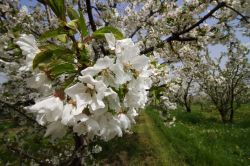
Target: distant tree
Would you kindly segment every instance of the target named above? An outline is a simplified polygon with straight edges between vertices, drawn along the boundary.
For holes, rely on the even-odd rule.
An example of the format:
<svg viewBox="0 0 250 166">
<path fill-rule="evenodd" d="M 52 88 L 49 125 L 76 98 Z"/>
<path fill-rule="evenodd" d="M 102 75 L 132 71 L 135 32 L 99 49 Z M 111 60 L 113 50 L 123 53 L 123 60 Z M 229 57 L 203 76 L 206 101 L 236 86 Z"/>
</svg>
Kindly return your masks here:
<svg viewBox="0 0 250 166">
<path fill-rule="evenodd" d="M 222 121 L 225 123 L 229 122 L 233 122 L 233 119 L 235 111 L 240 105 L 244 100 L 247 97 L 246 94 L 248 88 L 246 82 L 247 76 L 250 71 L 247 55 L 249 55 L 249 52 L 247 48 L 237 42 L 230 42 L 228 46 L 228 52 L 223 54 L 217 59 L 213 59 L 207 55 L 205 57 L 198 66 L 196 76 L 198 76 L 199 84 L 203 91 L 209 96 L 219 112 L 221 116 Z"/>
<path fill-rule="evenodd" d="M 195 80 L 192 69 L 191 67 L 184 64 L 184 66 L 180 68 L 177 72 L 179 74 L 177 74 L 179 86 L 179 88 L 174 95 L 175 99 L 180 105 L 184 107 L 186 112 L 191 112 L 192 97 L 194 94 L 195 89 L 194 84 Z"/>
</svg>

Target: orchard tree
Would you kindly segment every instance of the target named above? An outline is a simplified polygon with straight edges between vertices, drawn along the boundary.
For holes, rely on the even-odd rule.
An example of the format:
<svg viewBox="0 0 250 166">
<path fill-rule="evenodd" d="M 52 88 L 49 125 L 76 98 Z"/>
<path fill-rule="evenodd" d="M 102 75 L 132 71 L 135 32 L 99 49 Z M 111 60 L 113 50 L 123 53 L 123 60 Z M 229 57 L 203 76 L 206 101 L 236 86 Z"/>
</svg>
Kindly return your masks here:
<svg viewBox="0 0 250 166">
<path fill-rule="evenodd" d="M 186 63 L 182 66 L 176 70 L 175 74 L 177 77 L 177 83 L 179 84 L 179 88 L 178 89 L 173 95 L 177 103 L 184 107 L 185 111 L 187 112 L 191 112 L 192 96 L 194 96 L 198 88 L 198 86 L 195 86 L 195 77 L 193 67 L 192 65 L 196 63 L 191 63 L 186 60 Z"/>
<path fill-rule="evenodd" d="M 243 35 L 249 35 L 249 2 L 233 0 L 183 0 L 181 5 L 177 1 L 153 0 L 146 1 L 138 0 L 94 0 L 38 0 L 37 5 L 29 8 L 24 6 L 20 8 L 17 0 L 4 0 L 0 2 L 1 41 L 0 50 L 1 70 L 8 75 L 9 82 L 2 87 L 1 106 L 6 112 L 15 112 L 24 126 L 18 135 L 10 140 L 5 134 L 7 148 L 19 154 L 21 161 L 29 163 L 33 162 L 43 165 L 86 165 L 86 157 L 90 153 L 89 146 L 97 140 L 110 141 L 115 137 L 124 135 L 135 122 L 135 117 L 148 103 L 148 94 L 157 88 L 167 88 L 168 84 L 158 84 L 155 80 L 167 80 L 153 77 L 161 77 L 157 70 L 155 59 L 164 60 L 166 64 L 177 62 L 181 59 L 195 59 L 197 54 L 202 53 L 209 44 L 225 43 L 233 37 L 236 29 L 241 28 Z M 74 147 L 69 143 L 61 142 L 62 148 L 58 148 L 60 144 L 45 144 L 45 149 L 41 148 L 31 155 L 29 145 L 21 139 L 32 140 L 26 132 L 38 135 L 44 133 L 55 141 L 60 142 L 61 138 L 74 140 Z M 205 22 L 211 18 L 215 20 L 210 25 Z M 40 136 L 34 136 L 36 141 L 41 141 Z M 24 124 L 23 117 L 28 121 Z M 35 120 L 31 114 L 35 115 Z"/>
<path fill-rule="evenodd" d="M 247 81 L 247 76 L 250 71 L 250 67 L 248 62 L 247 55 L 249 55 L 249 50 L 244 46 L 239 43 L 240 42 L 234 41 L 236 42 L 230 42 L 228 48 L 228 52 L 222 53 L 218 59 L 213 59 L 207 55 L 205 56 L 204 61 L 199 64 L 199 68 L 196 70 L 199 70 L 197 74 L 199 81 L 200 86 L 205 93 L 208 94 L 214 104 L 219 112 L 221 116 L 222 121 L 225 123 L 229 122 L 233 122 L 233 119 L 236 108 L 237 109 L 247 96 L 248 89 L 246 79 Z"/>
</svg>

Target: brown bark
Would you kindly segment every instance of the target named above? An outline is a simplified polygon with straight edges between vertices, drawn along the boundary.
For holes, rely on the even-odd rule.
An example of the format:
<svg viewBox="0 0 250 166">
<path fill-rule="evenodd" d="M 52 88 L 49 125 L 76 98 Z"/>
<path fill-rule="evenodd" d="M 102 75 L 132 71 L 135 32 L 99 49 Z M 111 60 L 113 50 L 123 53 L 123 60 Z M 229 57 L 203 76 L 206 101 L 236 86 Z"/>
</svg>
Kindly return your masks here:
<svg viewBox="0 0 250 166">
<path fill-rule="evenodd" d="M 230 123 L 233 123 L 234 111 L 233 107 L 230 111 L 230 120 L 229 118 Z"/>
</svg>

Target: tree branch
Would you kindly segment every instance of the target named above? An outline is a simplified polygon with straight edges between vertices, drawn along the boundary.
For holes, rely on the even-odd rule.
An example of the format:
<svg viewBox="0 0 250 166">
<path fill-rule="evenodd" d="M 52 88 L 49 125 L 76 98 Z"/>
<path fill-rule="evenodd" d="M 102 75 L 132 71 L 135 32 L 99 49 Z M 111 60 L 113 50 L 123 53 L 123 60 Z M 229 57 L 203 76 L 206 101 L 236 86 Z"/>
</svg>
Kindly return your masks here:
<svg viewBox="0 0 250 166">
<path fill-rule="evenodd" d="M 156 48 L 160 48 L 164 46 L 164 43 L 167 43 L 173 41 L 190 41 L 194 40 L 194 38 L 182 37 L 180 37 L 180 36 L 189 32 L 200 25 L 201 24 L 207 19 L 211 16 L 218 10 L 226 5 L 226 3 L 224 2 L 220 2 L 208 13 L 197 22 L 188 28 L 183 30 L 182 31 L 173 33 L 172 35 L 163 41 L 152 47 L 146 48 L 145 50 L 141 51 L 141 54 L 145 54 L 151 52 Z M 195 40 L 197 40 L 196 38 Z"/>
<path fill-rule="evenodd" d="M 162 2 L 158 10 L 154 11 L 150 11 L 149 15 L 147 16 L 146 17 L 142 22 L 146 22 L 147 20 L 148 19 L 161 10 L 163 6 L 163 4 Z M 129 38 L 132 38 L 140 29 L 141 31 L 142 26 L 137 26 L 135 30 L 130 34 L 132 35 L 129 35 Z"/>
<path fill-rule="evenodd" d="M 197 41 L 197 38 L 189 37 L 181 37 L 173 35 L 171 36 L 165 40 L 160 42 L 156 45 L 145 49 L 146 50 L 141 51 L 140 54 L 146 54 L 150 52 L 155 51 L 153 50 L 157 48 L 161 48 L 166 44 L 164 43 L 169 43 L 173 41 L 179 41 L 183 42 L 188 41 Z"/>
<path fill-rule="evenodd" d="M 7 144 L 7 148 L 20 155 L 21 156 L 25 157 L 25 158 L 33 160 L 37 163 L 41 165 L 53 165 L 45 161 L 40 160 L 42 159 L 35 158 L 35 157 L 30 155 L 22 150 L 14 146 L 8 145 Z"/>
<path fill-rule="evenodd" d="M 245 22 L 250 23 L 247 18 L 247 17 L 242 14 L 237 10 L 230 6 L 226 5 L 225 6 L 225 7 L 230 9 L 242 17 L 245 21 Z"/>
<path fill-rule="evenodd" d="M 201 24 L 207 19 L 211 16 L 218 10 L 226 5 L 226 4 L 225 2 L 221 2 L 216 5 L 218 6 L 216 6 L 207 14 L 201 19 L 197 22 L 188 28 L 176 34 L 177 36 L 178 34 L 178 36 L 186 33 L 192 30 Z"/>
<path fill-rule="evenodd" d="M 94 21 L 92 10 L 91 4 L 91 0 L 86 0 L 87 12 L 89 20 L 91 27 L 92 30 L 95 31 L 96 31 L 96 25 Z"/>
<path fill-rule="evenodd" d="M 48 6 L 47 4 L 43 5 L 45 6 L 46 13 L 49 27 L 51 27 L 51 17 Z"/>
<path fill-rule="evenodd" d="M 18 105 L 21 103 L 12 104 L 2 100 L 0 100 L 0 104 L 4 105 L 3 106 L 3 107 L 7 107 L 13 109 L 14 110 L 24 117 L 28 120 L 37 124 L 41 127 L 44 128 L 46 127 L 40 125 L 41 124 L 38 124 L 36 120 L 27 115 L 23 112 L 21 111 Z"/>
</svg>

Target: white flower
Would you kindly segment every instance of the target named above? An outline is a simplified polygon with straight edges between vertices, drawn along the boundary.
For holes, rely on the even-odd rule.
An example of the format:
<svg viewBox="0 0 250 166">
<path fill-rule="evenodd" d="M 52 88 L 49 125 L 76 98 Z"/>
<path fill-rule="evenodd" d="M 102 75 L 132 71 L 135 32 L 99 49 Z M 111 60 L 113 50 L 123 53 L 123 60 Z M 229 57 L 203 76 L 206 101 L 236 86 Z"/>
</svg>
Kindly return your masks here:
<svg viewBox="0 0 250 166">
<path fill-rule="evenodd" d="M 108 112 L 100 116 L 98 122 L 99 120 L 100 128 L 100 136 L 104 141 L 108 141 L 116 136 L 122 137 L 122 130 L 120 126 L 119 120 L 114 117 L 111 113 Z"/>
<path fill-rule="evenodd" d="M 149 92 L 143 91 L 130 90 L 130 92 L 129 90 L 125 97 L 124 102 L 125 107 L 140 108 L 144 108 L 145 105 L 148 99 L 147 97 L 148 93 Z"/>
<path fill-rule="evenodd" d="M 27 71 L 32 69 L 32 66 L 33 60 L 36 54 L 40 52 L 39 47 L 38 49 L 36 41 L 34 37 L 34 36 L 30 34 L 31 35 L 22 34 L 21 36 L 16 43 L 21 49 L 22 50 L 22 54 L 26 56 L 26 65 L 20 68 L 21 71 Z"/>
<path fill-rule="evenodd" d="M 74 111 L 75 113 L 76 108 L 71 104 L 66 104 L 64 107 L 62 115 L 62 121 L 61 119 L 62 124 L 67 125 L 71 125 L 75 124 L 75 119 L 73 113 Z"/>
<path fill-rule="evenodd" d="M 126 115 L 122 113 L 123 114 L 120 114 L 117 116 L 119 121 L 120 121 L 121 127 L 123 130 L 130 129 L 131 127 L 131 122 L 129 118 L 126 116 L 128 115 Z"/>
<path fill-rule="evenodd" d="M 140 72 L 144 69 L 149 67 L 149 58 L 144 55 L 140 55 L 140 51 L 138 47 L 133 43 L 132 39 L 123 39 L 125 40 L 121 40 L 117 41 L 116 47 L 117 63 L 118 64 L 123 65 L 125 69 L 134 69 L 138 72 Z"/>
<path fill-rule="evenodd" d="M 170 97 L 165 96 L 161 96 L 160 98 L 163 102 L 163 103 L 166 108 L 166 109 L 171 110 L 175 110 L 177 108 L 177 104 L 170 101 L 169 98 Z"/>
<path fill-rule="evenodd" d="M 130 119 L 131 123 L 135 124 L 136 123 L 134 118 L 137 116 L 138 116 L 138 115 L 137 111 L 133 108 L 130 108 L 128 112 L 127 113 L 128 118 Z"/>
<path fill-rule="evenodd" d="M 115 79 L 114 81 L 116 85 L 121 85 L 129 81 L 130 79 L 131 81 L 131 76 L 130 74 L 125 72 L 123 66 L 119 64 L 115 63 L 117 64 L 115 64 L 111 66 L 110 65 L 110 69 L 115 75 Z"/>
<path fill-rule="evenodd" d="M 116 40 L 113 34 L 111 33 L 107 33 L 106 32 L 105 37 L 108 43 L 109 47 L 111 50 L 115 50 L 116 44 Z"/>
<path fill-rule="evenodd" d="M 144 91 L 148 89 L 150 89 L 150 88 L 152 84 L 152 82 L 150 78 L 148 77 L 139 77 L 136 79 L 134 79 L 129 82 L 128 87 L 129 90 Z"/>
<path fill-rule="evenodd" d="M 181 87 L 177 84 L 171 83 L 169 87 L 169 90 L 173 92 L 174 93 L 176 93 L 180 88 Z"/>
<path fill-rule="evenodd" d="M 148 99 L 147 97 L 148 93 L 147 91 L 151 86 L 152 82 L 150 78 L 151 77 L 140 77 L 136 79 L 132 79 L 129 83 L 127 87 L 129 91 L 128 92 L 125 96 L 124 103 L 124 104 L 126 107 L 137 108 L 143 108 L 145 105 Z"/>
<path fill-rule="evenodd" d="M 107 56 L 106 56 L 103 58 L 98 59 L 94 66 L 93 67 L 89 67 L 80 72 L 83 76 L 85 75 L 89 75 L 94 76 L 98 75 L 97 79 L 100 80 L 101 80 L 108 86 L 116 87 L 120 86 L 117 83 L 116 78 L 118 78 L 120 77 L 115 74 L 120 72 L 115 70 L 117 69 L 113 67 L 114 65 L 114 59 L 110 58 Z"/>
<path fill-rule="evenodd" d="M 135 45 L 131 39 L 118 40 L 117 42 L 112 34 L 106 34 L 105 36 L 111 49 L 115 49 L 116 57 L 112 58 L 106 57 L 98 59 L 94 66 L 86 68 L 85 70 L 81 71 L 82 76 L 78 77 L 79 82 L 72 86 L 64 90 L 64 91 L 67 96 L 64 102 L 69 102 L 65 104 L 57 97 L 51 96 L 38 102 L 34 105 L 28 108 L 32 112 L 36 113 L 38 123 L 42 125 L 48 125 L 45 136 L 51 135 L 53 139 L 61 137 L 65 135 L 67 127 L 72 127 L 74 132 L 80 135 L 85 135 L 89 140 L 93 140 L 96 136 L 106 141 L 107 141 L 117 136 L 121 137 L 123 135 L 123 131 L 128 131 L 135 122 L 135 118 L 138 114 L 136 109 L 143 108 L 147 101 L 148 90 L 151 86 L 152 82 L 151 78 L 152 72 L 150 68 L 150 62 L 149 58 L 143 55 L 139 55 L 139 48 Z M 32 61 L 35 55 L 39 50 L 35 44 L 33 45 L 28 42 L 33 41 L 35 43 L 34 37 L 30 36 L 27 40 L 27 36 L 25 36 L 20 39 L 19 44 L 25 55 L 31 60 L 29 65 L 32 67 Z M 47 78 L 45 73 L 37 73 L 34 71 L 35 76 L 29 79 L 27 83 L 33 83 L 30 87 L 37 88 L 51 87 L 51 85 Z M 127 110 L 127 114 L 121 110 Z"/>
<path fill-rule="evenodd" d="M 105 92 L 105 98 L 106 98 L 108 103 L 107 103 L 109 107 L 109 109 L 115 110 L 115 111 L 120 109 L 121 106 L 120 103 L 119 97 L 116 92 L 115 92 L 110 88 L 108 88 Z"/>
<path fill-rule="evenodd" d="M 48 122 L 52 122 L 57 121 L 61 118 L 63 111 L 63 103 L 58 97 L 50 96 L 49 97 L 38 102 L 36 102 L 36 104 L 27 108 L 30 112 L 35 113 L 36 113 L 40 116 L 37 116 L 37 120 L 39 124 L 44 125 Z"/>
<path fill-rule="evenodd" d="M 24 6 L 21 7 L 19 14 L 23 15 L 27 15 L 28 13 L 28 7 L 24 5 Z"/>
<path fill-rule="evenodd" d="M 66 134 L 67 130 L 67 129 L 61 122 L 55 121 L 57 122 L 53 122 L 48 125 L 47 128 L 45 135 L 45 137 L 50 136 L 51 134 L 51 139 L 53 140 L 57 138 L 61 138 Z"/>
<path fill-rule="evenodd" d="M 69 96 L 74 100 L 76 101 L 77 110 L 76 112 L 80 114 L 83 110 L 85 108 L 89 105 L 92 110 L 95 110 L 106 107 L 103 101 L 103 99 L 105 96 L 104 92 L 108 89 L 107 88 L 105 84 L 101 81 L 94 80 L 94 79 L 92 76 L 88 75 L 85 76 L 80 76 L 79 79 L 81 82 L 82 83 L 77 83 L 74 85 L 70 87 L 65 90 L 65 93 Z"/>
<path fill-rule="evenodd" d="M 88 135 L 87 135 L 89 139 L 94 139 L 92 138 L 96 135 L 99 135 L 100 130 L 100 126 L 97 121 L 91 118 L 85 121 L 86 122 L 81 122 L 78 124 L 77 124 L 73 127 L 73 131 L 77 133 L 79 135 L 88 133 Z"/>
<path fill-rule="evenodd" d="M 22 54 L 26 56 L 26 60 L 25 65 L 19 68 L 19 71 L 28 71 L 32 70 L 33 61 L 35 57 L 40 51 L 38 47 L 35 39 L 33 35 L 29 34 L 31 35 L 22 34 L 21 36 L 16 43 L 21 49 L 22 50 Z M 34 88 L 39 90 L 43 93 L 46 94 L 51 88 L 52 87 L 51 82 L 47 77 L 45 73 L 36 71 L 33 72 L 34 76 L 31 77 L 26 80 L 27 84 L 30 88 Z"/>
<path fill-rule="evenodd" d="M 107 56 L 106 56 L 103 58 L 98 59 L 94 66 L 93 67 L 89 67 L 82 71 L 81 70 L 81 74 L 84 76 L 85 75 L 89 75 L 94 76 L 98 74 L 100 72 L 105 69 L 107 69 L 111 66 L 113 65 L 114 61 L 114 59 L 110 58 Z"/>
<path fill-rule="evenodd" d="M 102 147 L 98 145 L 95 145 L 92 150 L 92 153 L 100 153 L 102 151 Z"/>
<path fill-rule="evenodd" d="M 62 114 L 62 118 L 61 121 L 64 125 L 73 126 L 77 123 L 80 122 L 84 122 L 88 120 L 90 118 L 85 114 L 78 114 L 76 110 L 76 107 L 74 105 L 70 104 L 66 104 L 65 106 L 64 104 L 64 109 Z"/>
<path fill-rule="evenodd" d="M 31 88 L 37 89 L 43 93 L 44 94 L 48 93 L 48 91 L 49 93 L 52 87 L 52 84 L 50 80 L 48 79 L 47 75 L 43 72 L 37 72 L 39 73 L 34 73 L 34 74 L 30 79 L 29 77 L 26 81 L 27 86 Z"/>
</svg>

